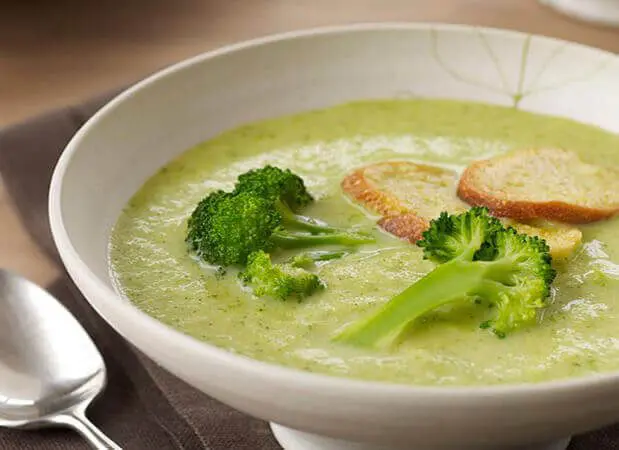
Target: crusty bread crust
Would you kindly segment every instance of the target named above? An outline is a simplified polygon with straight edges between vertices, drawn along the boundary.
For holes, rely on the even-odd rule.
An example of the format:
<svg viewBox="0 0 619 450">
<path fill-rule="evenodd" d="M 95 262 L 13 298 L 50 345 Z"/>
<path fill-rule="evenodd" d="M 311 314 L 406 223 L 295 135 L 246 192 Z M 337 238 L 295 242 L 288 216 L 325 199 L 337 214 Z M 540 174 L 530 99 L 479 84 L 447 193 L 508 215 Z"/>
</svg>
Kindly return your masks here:
<svg viewBox="0 0 619 450">
<path fill-rule="evenodd" d="M 395 236 L 406 240 L 413 244 L 422 238 L 422 234 L 429 226 L 429 222 L 418 216 L 412 212 L 402 214 L 382 217 L 378 222 L 378 225 L 387 232 Z"/>
<path fill-rule="evenodd" d="M 379 173 L 382 178 L 395 178 L 401 173 L 414 174 L 427 179 L 426 184 L 440 183 L 442 179 L 454 177 L 454 187 L 455 185 L 455 172 L 435 166 L 414 163 L 407 161 L 385 161 L 358 168 L 344 178 L 341 183 L 342 189 L 350 196 L 370 210 L 384 216 L 395 215 L 410 212 L 411 208 L 393 193 L 383 190 L 371 180 L 371 175 L 375 172 Z"/>
<path fill-rule="evenodd" d="M 407 212 L 408 210 L 396 196 L 381 190 L 372 182 L 366 177 L 366 171 L 372 166 L 367 166 L 358 169 L 349 174 L 342 180 L 341 185 L 344 192 L 361 204 L 367 209 L 384 216 L 395 215 Z M 401 163 L 379 163 L 382 164 L 396 165 Z"/>
<path fill-rule="evenodd" d="M 404 173 L 408 179 L 416 179 L 420 186 L 437 194 L 431 196 L 431 200 L 437 200 L 439 195 L 446 198 L 439 199 L 450 210 L 455 210 L 454 205 L 450 205 L 445 191 L 449 192 L 449 196 L 453 197 L 451 203 L 456 204 L 462 204 L 462 210 L 466 210 L 466 205 L 455 196 L 455 188 L 457 180 L 457 173 L 448 169 L 405 161 L 385 161 L 358 168 L 343 179 L 341 186 L 345 193 L 368 209 L 383 216 L 377 223 L 380 227 L 393 235 L 407 240 L 414 243 L 421 238 L 421 233 L 428 227 L 431 217 L 423 217 L 423 213 L 419 211 L 392 192 L 388 192 L 372 181 L 372 177 L 396 179 Z M 421 199 L 421 210 L 430 206 L 431 201 L 426 201 L 427 192 L 419 192 L 417 199 Z"/>
<path fill-rule="evenodd" d="M 577 224 L 587 223 L 607 219 L 619 213 L 619 193 L 617 193 L 618 200 L 615 205 L 609 204 L 608 207 L 599 208 L 562 200 L 538 201 L 531 201 L 524 199 L 508 198 L 506 189 L 490 190 L 480 180 L 500 164 L 509 164 L 513 159 L 513 153 L 509 157 L 501 156 L 487 160 L 476 161 L 468 166 L 463 173 L 458 184 L 457 195 L 472 206 L 487 206 L 495 216 L 512 218 L 518 220 L 528 220 L 540 218 L 567 223 Z M 523 158 L 533 153 L 529 150 L 527 155 L 523 155 Z"/>
</svg>

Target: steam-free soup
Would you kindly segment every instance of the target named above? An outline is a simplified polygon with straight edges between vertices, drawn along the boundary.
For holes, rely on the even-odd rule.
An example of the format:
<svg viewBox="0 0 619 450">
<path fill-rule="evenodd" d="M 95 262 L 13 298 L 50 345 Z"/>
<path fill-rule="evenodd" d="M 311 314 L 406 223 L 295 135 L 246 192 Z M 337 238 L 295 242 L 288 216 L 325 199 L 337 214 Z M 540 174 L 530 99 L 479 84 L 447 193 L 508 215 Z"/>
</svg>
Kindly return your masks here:
<svg viewBox="0 0 619 450">
<path fill-rule="evenodd" d="M 432 312 L 413 326 L 401 345 L 392 351 L 352 348 L 329 341 L 336 331 L 371 311 L 433 268 L 416 247 L 385 234 L 375 243 L 346 258 L 324 263 L 317 270 L 329 288 L 300 302 L 256 298 L 240 284 L 233 270 L 223 276 L 189 256 L 185 242 L 186 219 L 200 199 L 214 189 L 230 189 L 241 172 L 268 164 L 289 168 L 303 177 L 317 200 L 307 212 L 336 224 L 373 226 L 378 218 L 350 201 L 341 191 L 340 180 L 356 166 L 384 160 L 413 160 L 463 169 L 471 161 L 522 147 L 553 146 L 577 151 L 585 162 L 619 166 L 619 136 L 573 121 L 522 112 L 515 109 L 464 102 L 429 100 L 398 100 L 357 102 L 252 124 L 231 130 L 189 150 L 155 174 L 129 202 L 115 226 L 110 245 L 111 268 L 120 291 L 146 313 L 194 337 L 251 358 L 315 372 L 362 379 L 426 385 L 472 385 L 529 382 L 563 378 L 619 369 L 619 265 L 619 220 L 614 219 L 582 226 L 583 244 L 566 264 L 560 265 L 550 301 L 538 324 L 500 339 L 478 326 L 484 313 L 476 304 Z"/>
</svg>

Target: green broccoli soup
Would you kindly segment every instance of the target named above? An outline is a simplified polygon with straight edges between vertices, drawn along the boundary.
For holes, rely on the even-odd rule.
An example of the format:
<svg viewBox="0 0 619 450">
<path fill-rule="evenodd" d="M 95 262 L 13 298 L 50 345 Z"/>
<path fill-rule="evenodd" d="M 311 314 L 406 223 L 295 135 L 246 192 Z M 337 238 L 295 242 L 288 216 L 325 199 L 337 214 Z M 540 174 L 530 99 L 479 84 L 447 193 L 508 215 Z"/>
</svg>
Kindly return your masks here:
<svg viewBox="0 0 619 450">
<path fill-rule="evenodd" d="M 266 362 L 343 377 L 423 385 L 480 385 L 547 381 L 619 369 L 619 218 L 569 226 L 578 236 L 577 242 L 549 265 L 548 246 L 535 238 L 505 244 L 512 237 L 498 220 L 475 208 L 459 211 L 463 216 L 436 219 L 425 247 L 387 233 L 376 224 L 383 215 L 344 192 L 341 181 L 359 167 L 387 161 L 414 162 L 461 173 L 470 163 L 520 149 L 555 148 L 575 152 L 583 163 L 619 168 L 619 136 L 589 125 L 497 106 L 442 100 L 389 100 L 356 102 L 250 124 L 223 133 L 191 149 L 155 173 L 126 205 L 111 234 L 110 268 L 118 290 L 144 312 L 189 335 L 235 353 Z M 284 199 L 291 208 L 286 214 L 272 211 L 274 202 L 234 195 L 237 177 L 251 170 L 273 166 L 288 169 L 304 181 L 289 189 L 306 188 L 309 193 Z M 440 233 L 458 233 L 464 221 L 474 228 L 478 219 L 494 230 L 490 241 L 500 249 L 490 256 L 485 243 L 460 267 L 446 262 L 464 238 L 449 239 Z M 278 243 L 241 260 L 231 247 L 247 245 L 237 227 L 270 226 L 279 220 L 302 229 L 289 233 L 280 227 L 268 238 Z M 418 315 L 392 339 L 399 312 L 414 309 L 414 301 L 429 302 L 428 293 L 451 295 L 475 277 L 481 280 L 469 293 L 457 301 L 440 303 Z M 440 279 L 416 285 L 403 307 L 392 308 L 376 327 L 356 334 L 342 332 L 378 312 L 386 303 L 442 264 Z M 527 245 L 516 276 L 492 269 L 493 283 L 476 268 L 522 241 Z M 517 303 L 532 292 L 528 302 L 544 305 L 533 311 L 531 324 L 509 328 L 530 310 L 511 305 L 508 313 L 492 296 L 504 298 L 504 291 L 517 292 L 510 301 Z M 435 203 L 445 196 L 412 183 L 401 189 L 412 199 L 432 198 Z M 218 227 L 222 249 L 205 248 L 204 227 Z M 256 282 L 273 276 L 287 280 L 274 287 Z M 390 345 L 351 345 L 351 341 L 373 343 L 387 336 Z M 192 214 L 198 204 L 209 195 L 201 213 Z M 293 222 L 310 216 L 320 220 L 301 224 Z M 534 172 L 536 190 L 545 185 Z M 564 187 L 552 185 L 551 192 L 560 192 Z M 384 189 L 398 188 L 392 180 Z M 251 211 L 252 218 L 236 220 Z M 214 219 L 224 208 L 225 218 Z M 593 168 L 581 172 L 587 178 Z M 436 189 L 451 188 L 447 182 Z M 491 322 L 498 313 L 503 319 Z M 287 296 L 302 291 L 307 295 Z"/>
</svg>

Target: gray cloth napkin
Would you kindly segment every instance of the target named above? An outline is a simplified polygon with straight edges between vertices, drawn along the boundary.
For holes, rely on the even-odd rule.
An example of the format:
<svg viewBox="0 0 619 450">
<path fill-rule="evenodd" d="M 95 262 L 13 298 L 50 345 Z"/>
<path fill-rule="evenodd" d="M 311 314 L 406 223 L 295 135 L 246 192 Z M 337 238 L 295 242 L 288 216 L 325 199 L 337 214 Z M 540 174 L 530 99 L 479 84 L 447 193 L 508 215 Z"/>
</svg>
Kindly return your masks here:
<svg viewBox="0 0 619 450">
<path fill-rule="evenodd" d="M 126 342 L 107 325 L 91 308 L 63 271 L 63 275 L 46 288 L 58 297 L 85 327 L 103 354 L 109 373 L 109 382 L 104 394 L 95 401 L 89 411 L 90 418 L 124 449 L 149 449 L 280 450 L 265 422 L 245 415 L 224 405 L 189 386 L 158 366 Z M 106 95 L 79 106 L 64 109 L 42 116 L 0 132 L 0 173 L 24 225 L 36 243 L 61 267 L 60 261 L 50 234 L 47 213 L 47 191 L 53 168 L 66 143 L 88 118 L 112 96 Z M 0 429 L 0 449 L 87 449 L 88 447 L 76 433 L 66 430 L 23 431 Z M 619 425 L 573 438 L 569 450 L 619 450 Z"/>
</svg>

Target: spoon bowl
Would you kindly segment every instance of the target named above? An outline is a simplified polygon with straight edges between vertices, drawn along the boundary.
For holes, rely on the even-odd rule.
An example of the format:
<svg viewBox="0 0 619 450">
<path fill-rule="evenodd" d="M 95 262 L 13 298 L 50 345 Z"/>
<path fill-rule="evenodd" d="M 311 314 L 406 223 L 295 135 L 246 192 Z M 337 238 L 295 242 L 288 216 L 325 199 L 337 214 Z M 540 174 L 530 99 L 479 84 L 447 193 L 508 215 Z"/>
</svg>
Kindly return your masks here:
<svg viewBox="0 0 619 450">
<path fill-rule="evenodd" d="M 110 449 L 120 448 L 106 437 L 85 417 L 85 411 L 94 398 L 102 391 L 106 383 L 106 368 L 102 357 L 88 334 L 64 306 L 46 291 L 30 281 L 5 270 L 0 270 L 0 375 L 0 426 L 28 429 L 62 425 L 72 427 L 82 434 L 95 448 Z"/>
</svg>

